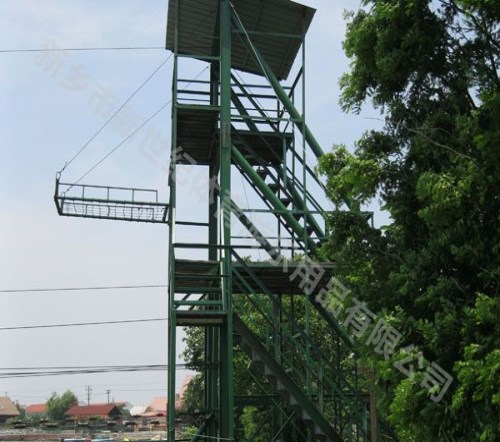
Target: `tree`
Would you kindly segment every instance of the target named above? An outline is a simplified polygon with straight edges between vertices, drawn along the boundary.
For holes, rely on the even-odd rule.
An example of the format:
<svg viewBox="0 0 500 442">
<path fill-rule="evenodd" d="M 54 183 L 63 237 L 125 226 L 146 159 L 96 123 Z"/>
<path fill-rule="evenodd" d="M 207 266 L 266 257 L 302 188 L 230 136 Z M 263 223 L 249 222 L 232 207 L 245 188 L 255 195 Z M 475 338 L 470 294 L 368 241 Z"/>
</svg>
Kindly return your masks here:
<svg viewBox="0 0 500 442">
<path fill-rule="evenodd" d="M 341 78 L 343 109 L 357 113 L 368 100 L 382 112 L 385 124 L 382 130 L 368 132 L 358 141 L 352 153 L 342 145 L 320 159 L 319 171 L 326 176 L 328 196 L 336 203 L 349 202 L 350 211 L 336 213 L 329 217 L 330 237 L 320 253 L 339 264 L 337 274 L 353 292 L 375 312 L 402 333 L 401 348 L 412 344 L 429 361 L 433 361 L 454 377 L 450 388 L 441 401 L 434 402 L 428 398 L 434 393 L 421 387 L 423 373 L 407 378 L 394 369 L 394 361 L 401 357 L 400 351 L 387 361 L 361 344 L 359 350 L 377 373 L 381 396 L 380 408 L 388 414 L 403 440 L 472 440 L 493 441 L 500 432 L 498 409 L 500 402 L 500 336 L 499 319 L 500 261 L 499 198 L 500 180 L 500 2 L 492 0 L 376 0 L 364 0 L 364 9 L 347 15 L 348 23 L 344 47 L 351 60 L 351 70 Z M 389 226 L 373 228 L 357 210 L 377 200 L 390 216 Z"/>
<path fill-rule="evenodd" d="M 74 405 L 78 404 L 78 399 L 72 391 L 68 390 L 66 392 L 59 396 L 55 391 L 47 402 L 48 415 L 50 419 L 56 421 L 60 421 L 64 420 L 64 415 L 69 408 Z"/>
</svg>

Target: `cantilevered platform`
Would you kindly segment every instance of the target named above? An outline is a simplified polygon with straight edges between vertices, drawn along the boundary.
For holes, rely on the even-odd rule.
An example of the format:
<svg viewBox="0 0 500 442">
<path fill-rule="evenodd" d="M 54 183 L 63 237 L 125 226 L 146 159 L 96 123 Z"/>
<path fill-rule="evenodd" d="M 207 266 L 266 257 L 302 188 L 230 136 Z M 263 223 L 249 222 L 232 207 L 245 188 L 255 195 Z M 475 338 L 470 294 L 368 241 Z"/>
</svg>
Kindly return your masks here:
<svg viewBox="0 0 500 442">
<path fill-rule="evenodd" d="M 158 194 L 156 190 L 146 189 L 115 187 L 62 183 L 56 178 L 56 187 L 54 198 L 58 213 L 63 216 L 142 222 L 153 223 L 167 223 L 168 204 L 158 202 Z"/>
<path fill-rule="evenodd" d="M 315 9 L 287 0 L 268 0 L 264 1 L 250 0 L 239 0 L 234 2 L 234 7 L 237 14 L 251 38 L 253 43 L 263 56 L 277 78 L 281 80 L 287 78 L 302 42 L 302 37 L 307 31 L 314 15 Z M 171 0 L 169 3 L 166 48 L 174 52 L 175 29 L 177 25 L 178 33 L 178 52 L 196 58 L 217 56 L 218 41 L 217 32 L 218 0 L 185 0 L 179 1 Z M 233 34 L 232 43 L 232 68 L 242 71 L 263 75 L 262 71 L 246 48 L 237 36 Z M 176 24 L 176 4 L 179 4 L 178 19 Z"/>
<path fill-rule="evenodd" d="M 277 265 L 264 262 L 245 262 L 244 265 L 238 262 L 233 262 L 233 272 L 238 272 L 252 290 L 256 293 L 261 293 L 261 287 L 256 282 L 255 277 L 272 293 L 277 295 L 296 294 L 304 293 L 304 277 L 305 271 L 303 263 L 293 262 Z M 214 261 L 175 259 L 175 275 L 174 282 L 176 292 L 185 293 L 192 289 L 194 293 L 203 293 L 203 288 L 210 287 L 215 291 L 220 290 L 220 278 L 215 278 L 219 274 L 220 262 Z M 311 272 L 310 281 L 314 281 L 315 285 L 310 295 L 315 295 L 321 289 L 327 286 L 328 282 L 333 277 L 333 263 L 320 263 L 322 271 L 314 274 L 315 268 Z M 233 292 L 238 294 L 238 277 L 233 277 Z"/>
</svg>

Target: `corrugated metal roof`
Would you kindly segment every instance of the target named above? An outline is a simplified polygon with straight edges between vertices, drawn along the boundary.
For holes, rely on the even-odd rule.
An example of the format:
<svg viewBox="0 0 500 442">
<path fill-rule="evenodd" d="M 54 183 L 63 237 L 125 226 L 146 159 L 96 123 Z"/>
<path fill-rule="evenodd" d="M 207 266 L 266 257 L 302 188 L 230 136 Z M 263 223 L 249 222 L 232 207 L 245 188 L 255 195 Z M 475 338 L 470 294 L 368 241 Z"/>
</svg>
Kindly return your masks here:
<svg viewBox="0 0 500 442">
<path fill-rule="evenodd" d="M 290 0 L 236 0 L 234 7 L 253 43 L 262 55 L 278 79 L 286 79 L 289 73 L 301 44 L 301 40 L 296 38 L 268 35 L 271 33 L 301 35 L 306 33 L 316 10 Z M 217 55 L 218 45 L 216 28 L 217 18 L 218 0 L 179 0 L 178 46 L 179 53 L 196 56 Z M 237 35 L 233 33 L 232 44 L 232 67 L 239 70 L 263 75 L 261 70 Z M 175 21 L 175 0 L 170 0 L 169 4 L 166 48 L 174 51 Z M 252 35 L 252 32 L 268 34 L 266 35 Z"/>
<path fill-rule="evenodd" d="M 148 412 L 166 412 L 167 406 L 167 398 L 165 397 L 155 397 L 150 404 L 147 409 Z"/>
</svg>

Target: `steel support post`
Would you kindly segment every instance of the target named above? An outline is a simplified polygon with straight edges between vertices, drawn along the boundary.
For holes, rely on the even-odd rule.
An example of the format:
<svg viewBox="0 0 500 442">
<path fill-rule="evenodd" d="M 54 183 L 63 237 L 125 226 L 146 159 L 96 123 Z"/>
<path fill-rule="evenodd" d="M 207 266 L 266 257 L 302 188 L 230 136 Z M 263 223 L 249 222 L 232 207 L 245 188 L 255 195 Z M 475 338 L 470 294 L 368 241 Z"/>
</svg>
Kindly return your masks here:
<svg viewBox="0 0 500 442">
<path fill-rule="evenodd" d="M 175 243 L 176 215 L 176 158 L 177 134 L 177 79 L 178 61 L 177 57 L 178 47 L 178 22 L 179 0 L 175 0 L 175 29 L 174 60 L 172 90 L 172 118 L 171 125 L 172 129 L 170 166 L 169 175 L 170 197 L 171 209 L 169 213 L 170 219 L 169 244 L 169 252 L 168 256 L 169 262 L 169 294 L 168 311 L 169 315 L 168 328 L 168 378 L 167 389 L 168 393 L 167 410 L 167 437 L 169 442 L 175 442 L 175 422 L 176 364 L 176 341 L 177 337 L 176 330 L 176 313 L 174 301 L 175 299 L 175 286 L 174 282 L 175 272 L 175 252 L 173 244 Z"/>
<path fill-rule="evenodd" d="M 220 0 L 220 130 L 219 148 L 220 162 L 219 220 L 221 249 L 220 253 L 222 298 L 223 308 L 226 313 L 226 320 L 220 330 L 220 436 L 230 440 L 234 439 L 233 374 L 233 327 L 231 281 L 231 206 L 230 202 L 231 194 L 231 31 L 231 6 L 229 0 Z"/>
<path fill-rule="evenodd" d="M 210 326 L 205 326 L 205 361 L 207 365 L 205 369 L 205 407 L 215 413 L 219 406 L 218 386 L 219 372 L 219 345 L 220 335 L 218 327 Z M 218 184 L 217 178 L 219 171 L 219 158 L 213 158 L 212 163 L 209 167 L 208 218 L 208 259 L 212 261 L 218 261 L 218 248 L 209 246 L 218 244 L 218 200 L 215 188 Z M 212 63 L 210 69 L 210 106 L 218 106 L 219 98 L 218 73 L 216 72 L 219 68 L 219 63 Z M 206 435 L 212 438 L 217 438 L 217 422 L 212 418 L 206 428 Z M 212 294 L 208 296 L 215 301 L 217 295 Z"/>
</svg>

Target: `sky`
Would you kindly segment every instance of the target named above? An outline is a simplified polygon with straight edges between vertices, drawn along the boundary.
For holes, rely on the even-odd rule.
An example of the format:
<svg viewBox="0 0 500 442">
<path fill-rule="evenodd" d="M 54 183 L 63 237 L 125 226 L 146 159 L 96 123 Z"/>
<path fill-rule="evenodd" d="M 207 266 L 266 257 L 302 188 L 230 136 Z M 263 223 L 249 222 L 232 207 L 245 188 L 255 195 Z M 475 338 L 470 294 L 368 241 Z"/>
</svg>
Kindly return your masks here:
<svg viewBox="0 0 500 442">
<path fill-rule="evenodd" d="M 163 49 L 137 50 L 50 52 L 3 52 L 12 49 L 118 47 L 164 47 L 167 9 L 167 0 L 0 0 L 0 304 L 0 396 L 5 394 L 22 404 L 45 402 L 53 392 L 61 393 L 70 388 L 82 402 L 87 400 L 86 386 L 92 387 L 91 402 L 106 402 L 106 390 L 110 390 L 110 399 L 146 406 L 153 397 L 166 395 L 166 372 L 109 373 L 12 378 L 4 377 L 10 367 L 27 372 L 37 367 L 68 367 L 167 364 L 167 322 L 163 320 L 123 324 L 6 330 L 6 328 L 54 324 L 167 318 L 167 292 L 166 288 L 28 292 L 7 293 L 15 289 L 155 285 L 167 284 L 168 226 L 160 225 L 59 217 L 53 201 L 55 175 L 82 147 L 107 119 L 171 53 Z M 309 126 L 326 152 L 335 144 L 345 144 L 351 148 L 363 132 L 374 127 L 376 114 L 368 108 L 359 115 L 347 115 L 340 110 L 338 80 L 349 64 L 342 51 L 342 41 L 345 31 L 343 11 L 359 8 L 359 0 L 308 0 L 301 3 L 318 9 L 307 36 L 307 117 Z M 162 200 L 168 199 L 167 171 L 170 148 L 170 105 L 86 177 L 84 183 L 158 189 Z M 170 100 L 172 65 L 170 58 L 111 124 L 106 127 L 64 171 L 62 181 L 75 182 L 136 127 Z M 189 214 L 192 186 L 178 190 Z M 179 370 L 176 378 L 179 387 L 187 371 Z M 193 76 L 200 65 L 193 64 Z"/>
</svg>

